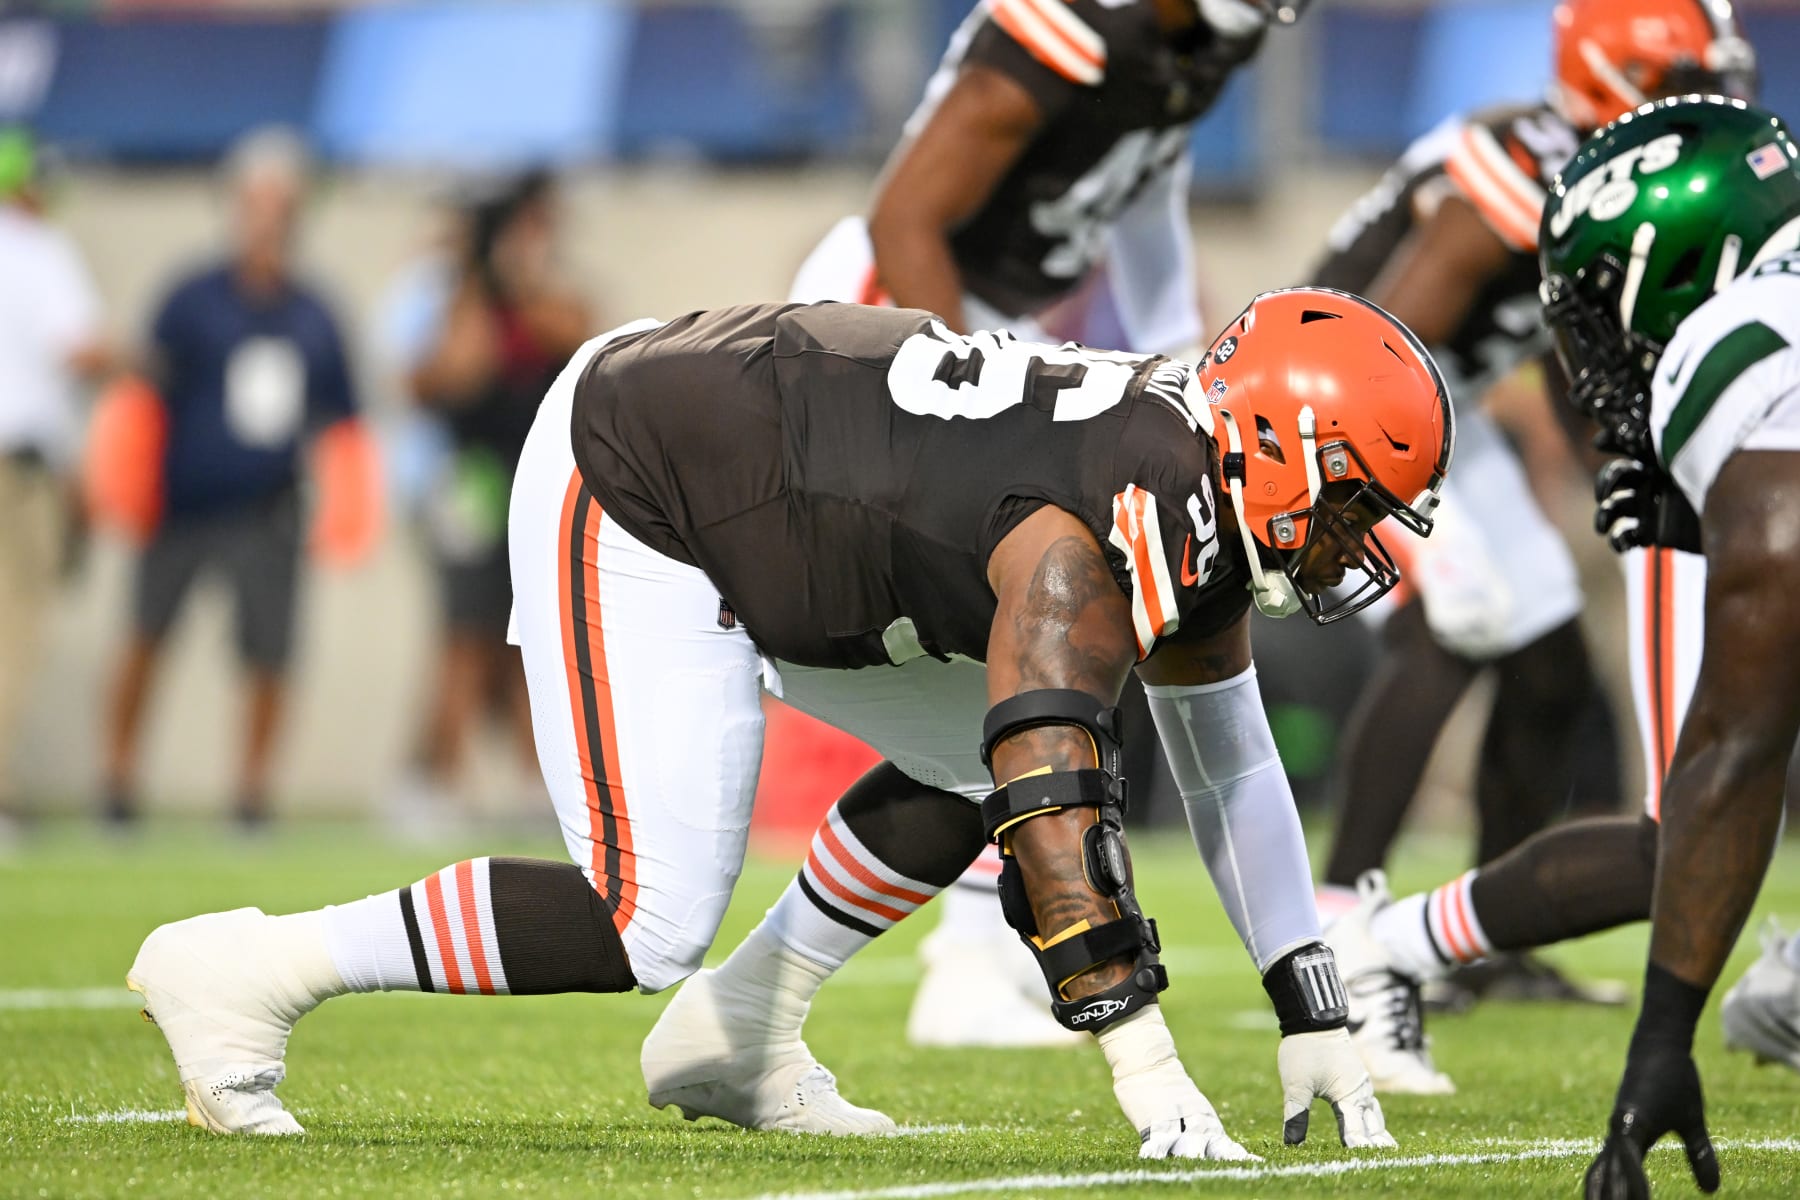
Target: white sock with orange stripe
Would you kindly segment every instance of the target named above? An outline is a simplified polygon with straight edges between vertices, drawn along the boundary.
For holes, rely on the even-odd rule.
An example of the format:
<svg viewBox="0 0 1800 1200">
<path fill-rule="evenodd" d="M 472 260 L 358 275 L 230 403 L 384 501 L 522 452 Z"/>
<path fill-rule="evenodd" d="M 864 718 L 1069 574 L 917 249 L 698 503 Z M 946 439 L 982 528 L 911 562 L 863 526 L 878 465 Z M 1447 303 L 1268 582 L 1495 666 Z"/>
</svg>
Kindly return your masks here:
<svg viewBox="0 0 1800 1200">
<path fill-rule="evenodd" d="M 899 873 L 871 851 L 850 827 L 835 803 L 815 834 L 803 868 L 748 937 L 714 973 L 713 992 L 732 1008 L 735 1024 L 751 1023 L 744 1039 L 772 1043 L 796 1042 L 812 999 L 827 978 L 876 937 L 930 899 L 940 888 Z"/>
<path fill-rule="evenodd" d="M 1371 933 L 1391 955 L 1397 968 L 1421 981 L 1442 978 L 1457 966 L 1475 962 L 1493 952 L 1470 897 L 1470 887 L 1477 873 L 1471 870 L 1430 892 L 1418 893 L 1394 902 L 1375 915 L 1371 922 Z"/>
<path fill-rule="evenodd" d="M 343 905 L 329 906 L 320 911 L 327 948 L 348 992 L 420 990 L 396 893 L 388 892 Z"/>
<path fill-rule="evenodd" d="M 478 995 L 625 991 L 637 986 L 609 906 L 575 864 L 534 859 L 481 857 L 452 864 L 411 886 L 305 915 L 318 921 L 328 954 L 342 980 L 342 991 L 406 990 Z"/>
<path fill-rule="evenodd" d="M 936 895 L 939 887 L 908 877 L 888 866 L 860 840 L 843 817 L 840 805 L 834 805 L 816 832 L 803 869 L 769 911 L 763 925 L 787 947 L 834 971 L 859 950 Z"/>
<path fill-rule="evenodd" d="M 490 859 L 484 857 L 453 864 L 407 887 L 322 911 L 326 946 L 348 991 L 407 990 L 461 994 L 505 994 L 510 990 L 501 960 L 490 886 Z"/>
</svg>

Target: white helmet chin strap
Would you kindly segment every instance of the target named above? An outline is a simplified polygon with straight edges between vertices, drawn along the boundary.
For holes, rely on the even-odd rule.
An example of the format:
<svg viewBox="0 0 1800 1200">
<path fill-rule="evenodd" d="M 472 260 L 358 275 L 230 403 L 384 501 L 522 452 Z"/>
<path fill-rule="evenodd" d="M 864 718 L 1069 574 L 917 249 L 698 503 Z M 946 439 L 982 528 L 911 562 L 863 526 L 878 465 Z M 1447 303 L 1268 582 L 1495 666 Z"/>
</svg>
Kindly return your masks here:
<svg viewBox="0 0 1800 1200">
<path fill-rule="evenodd" d="M 1251 575 L 1251 589 L 1255 606 L 1266 616 L 1284 618 L 1300 611 L 1302 604 L 1299 594 L 1285 574 L 1266 572 L 1261 565 L 1258 547 L 1245 516 L 1244 481 L 1240 473 L 1227 478 L 1225 482 L 1232 499 L 1236 522 Z M 1231 411 L 1220 407 L 1218 411 L 1226 427 L 1229 451 L 1242 461 L 1243 445 L 1238 426 Z"/>
</svg>

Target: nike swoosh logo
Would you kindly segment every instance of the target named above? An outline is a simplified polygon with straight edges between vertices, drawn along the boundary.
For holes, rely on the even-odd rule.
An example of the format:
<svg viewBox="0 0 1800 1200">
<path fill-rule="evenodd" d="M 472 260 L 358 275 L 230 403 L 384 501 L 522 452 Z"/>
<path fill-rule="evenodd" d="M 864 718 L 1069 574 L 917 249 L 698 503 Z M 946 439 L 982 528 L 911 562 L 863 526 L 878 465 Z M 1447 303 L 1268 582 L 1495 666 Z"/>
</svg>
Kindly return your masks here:
<svg viewBox="0 0 1800 1200">
<path fill-rule="evenodd" d="M 1688 353 L 1684 352 L 1681 358 L 1673 364 L 1666 376 L 1666 381 L 1669 385 L 1673 386 L 1676 382 L 1685 363 Z"/>
<path fill-rule="evenodd" d="M 1195 586 L 1199 581 L 1198 573 L 1190 568 L 1192 535 L 1188 534 L 1185 540 L 1180 565 L 1180 576 L 1182 585 L 1188 587 Z"/>
</svg>

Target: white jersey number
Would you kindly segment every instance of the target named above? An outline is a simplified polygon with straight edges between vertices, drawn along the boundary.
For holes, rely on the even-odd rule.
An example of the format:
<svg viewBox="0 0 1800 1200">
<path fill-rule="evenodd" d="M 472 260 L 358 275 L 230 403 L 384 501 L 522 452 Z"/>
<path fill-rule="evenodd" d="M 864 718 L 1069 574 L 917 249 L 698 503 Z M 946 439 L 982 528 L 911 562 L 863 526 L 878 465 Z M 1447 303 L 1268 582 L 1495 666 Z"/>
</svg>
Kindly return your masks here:
<svg viewBox="0 0 1800 1200">
<path fill-rule="evenodd" d="M 909 336 L 896 351 L 886 378 L 895 405 L 912 414 L 941 418 L 987 419 L 1029 400 L 1048 402 L 1054 421 L 1082 421 L 1119 404 L 1142 358 L 1093 350 L 1070 343 L 1056 346 L 1020 342 L 1007 333 L 980 331 L 963 337 L 934 320 L 929 331 Z"/>
<path fill-rule="evenodd" d="M 1041 272 L 1052 279 L 1078 280 L 1102 256 L 1108 231 L 1147 181 L 1160 172 L 1169 170 L 1184 149 L 1189 128 L 1181 125 L 1164 130 L 1139 129 L 1122 136 L 1112 149 L 1057 199 L 1031 205 L 1029 217 L 1034 231 L 1057 242 L 1040 263 Z"/>
</svg>

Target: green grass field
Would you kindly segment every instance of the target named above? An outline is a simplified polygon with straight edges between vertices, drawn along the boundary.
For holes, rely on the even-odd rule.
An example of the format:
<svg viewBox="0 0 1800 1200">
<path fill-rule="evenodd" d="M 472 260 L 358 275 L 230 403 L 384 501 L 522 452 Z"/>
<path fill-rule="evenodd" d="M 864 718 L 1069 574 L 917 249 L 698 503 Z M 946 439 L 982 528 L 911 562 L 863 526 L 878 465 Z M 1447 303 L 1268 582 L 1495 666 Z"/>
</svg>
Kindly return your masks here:
<svg viewBox="0 0 1800 1200">
<path fill-rule="evenodd" d="M 306 1018 L 291 1042 L 283 1096 L 310 1131 L 303 1139 L 239 1140 L 213 1137 L 168 1118 L 182 1104 L 163 1039 L 131 1007 L 121 979 L 142 936 L 161 921 L 246 904 L 286 912 L 395 887 L 457 858 L 456 850 L 391 850 L 357 831 L 304 829 L 248 844 L 193 827 L 166 826 L 130 842 L 99 842 L 73 831 L 53 832 L 0 867 L 0 1196 L 680 1196 L 705 1200 L 830 1194 L 843 1200 L 1004 1192 L 1028 1195 L 1199 1195 L 1572 1196 L 1609 1106 L 1631 1020 L 1630 1010 L 1492 1006 L 1432 1023 L 1438 1061 L 1462 1086 L 1452 1098 L 1391 1098 L 1385 1107 L 1402 1149 L 1383 1155 L 1342 1151 L 1321 1109 L 1308 1147 L 1283 1148 L 1268 1005 L 1189 848 L 1173 840 L 1137 848 L 1144 900 L 1163 928 L 1174 984 L 1164 1004 L 1189 1068 L 1234 1134 L 1267 1162 L 1243 1166 L 1138 1161 L 1097 1050 L 957 1053 L 910 1048 L 902 1036 L 915 946 L 930 916 L 887 937 L 827 988 L 814 1008 L 808 1041 L 853 1100 L 882 1108 L 908 1129 L 907 1137 L 843 1140 L 745 1133 L 712 1121 L 689 1124 L 645 1105 L 636 1052 L 662 1000 L 635 996 L 488 999 L 399 995 L 342 998 Z M 1709 1013 L 1698 1044 L 1729 1196 L 1800 1196 L 1800 1077 L 1723 1053 L 1716 1017 Z M 1562 949 L 1558 961 L 1590 975 L 1637 980 L 1645 936 L 1635 928 Z M 762 859 L 748 869 L 720 944 L 733 944 L 786 882 L 792 863 Z M 1777 861 L 1761 910 L 1800 916 L 1800 846 Z M 1402 858 L 1395 889 L 1433 883 L 1457 863 L 1451 848 L 1412 848 Z M 1679 1153 L 1664 1150 L 1652 1160 L 1661 1195 L 1692 1194 Z M 553 844 L 463 847 L 464 851 L 555 854 Z M 1755 953 L 1747 936 L 1730 977 Z"/>
</svg>

